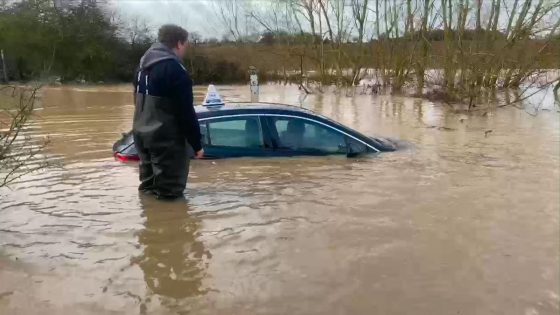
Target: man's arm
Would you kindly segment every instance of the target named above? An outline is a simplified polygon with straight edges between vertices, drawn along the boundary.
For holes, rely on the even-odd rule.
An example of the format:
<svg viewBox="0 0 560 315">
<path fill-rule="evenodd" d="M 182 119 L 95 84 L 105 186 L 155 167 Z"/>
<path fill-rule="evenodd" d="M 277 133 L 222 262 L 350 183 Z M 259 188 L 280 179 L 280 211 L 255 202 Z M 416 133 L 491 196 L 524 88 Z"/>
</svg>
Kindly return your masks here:
<svg viewBox="0 0 560 315">
<path fill-rule="evenodd" d="M 177 76 L 172 76 L 178 78 L 172 81 L 174 93 L 178 97 L 179 103 L 179 121 L 185 133 L 185 137 L 193 149 L 197 153 L 202 150 L 200 127 L 197 116 L 194 109 L 194 103 L 192 81 L 187 72 L 183 70 L 181 66 L 177 64 L 176 68 L 177 70 Z"/>
</svg>

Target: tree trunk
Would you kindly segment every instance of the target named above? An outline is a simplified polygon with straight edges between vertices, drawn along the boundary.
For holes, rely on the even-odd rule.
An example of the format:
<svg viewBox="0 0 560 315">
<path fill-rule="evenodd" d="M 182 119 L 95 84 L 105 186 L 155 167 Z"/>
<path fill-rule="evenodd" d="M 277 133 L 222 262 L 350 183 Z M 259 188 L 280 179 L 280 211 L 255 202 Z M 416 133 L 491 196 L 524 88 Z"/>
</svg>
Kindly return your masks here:
<svg viewBox="0 0 560 315">
<path fill-rule="evenodd" d="M 430 7 L 431 5 L 430 0 L 424 0 L 424 11 L 422 21 L 421 31 L 422 39 L 421 37 L 422 45 L 422 57 L 419 63 L 417 63 L 416 75 L 417 77 L 417 94 L 422 94 L 425 83 L 425 70 L 428 63 L 429 43 L 427 37 L 428 26 L 428 22 L 430 11 Z"/>
<path fill-rule="evenodd" d="M 480 32 L 482 28 L 481 23 L 481 10 L 482 8 L 483 0 L 476 0 L 476 31 L 479 32 Z"/>
<path fill-rule="evenodd" d="M 379 0 L 376 0 L 376 11 L 375 9 L 376 15 L 376 27 L 377 39 L 379 40 L 380 35 L 379 12 Z"/>
<path fill-rule="evenodd" d="M 508 24 L 506 30 L 506 37 L 510 38 L 512 28 L 514 19 L 515 19 L 516 12 L 519 0 L 515 0 L 508 20 Z"/>
<path fill-rule="evenodd" d="M 2 71 L 3 75 L 2 78 L 5 83 L 9 82 L 8 81 L 7 71 L 5 63 L 4 49 L 0 50 L 0 55 L 2 63 Z"/>
</svg>

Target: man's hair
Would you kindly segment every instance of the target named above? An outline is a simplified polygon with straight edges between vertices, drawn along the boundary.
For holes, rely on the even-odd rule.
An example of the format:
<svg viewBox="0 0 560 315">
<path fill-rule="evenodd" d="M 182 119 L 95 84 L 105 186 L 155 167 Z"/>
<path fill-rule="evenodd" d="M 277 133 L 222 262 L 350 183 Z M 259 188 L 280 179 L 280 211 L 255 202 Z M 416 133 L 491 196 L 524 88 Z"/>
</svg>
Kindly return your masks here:
<svg viewBox="0 0 560 315">
<path fill-rule="evenodd" d="M 158 41 L 166 46 L 171 49 L 175 48 L 179 42 L 183 43 L 187 41 L 188 37 L 188 33 L 186 30 L 179 26 L 171 24 L 167 24 L 162 26 L 161 26 L 158 32 Z"/>
</svg>

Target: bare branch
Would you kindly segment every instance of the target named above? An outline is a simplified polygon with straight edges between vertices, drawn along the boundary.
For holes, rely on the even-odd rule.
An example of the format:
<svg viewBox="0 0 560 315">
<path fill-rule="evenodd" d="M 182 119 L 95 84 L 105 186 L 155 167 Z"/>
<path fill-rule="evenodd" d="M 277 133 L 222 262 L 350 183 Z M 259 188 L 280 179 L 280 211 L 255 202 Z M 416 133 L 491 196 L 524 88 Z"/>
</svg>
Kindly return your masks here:
<svg viewBox="0 0 560 315">
<path fill-rule="evenodd" d="M 38 92 L 41 87 L 21 87 L 10 86 L 3 87 L 0 91 L 5 91 L 12 90 L 11 95 L 5 94 L 0 95 L 8 98 L 3 98 L 5 105 L 0 113 L 0 126 L 4 125 L 9 126 L 5 129 L 0 129 L 0 188 L 15 182 L 23 176 L 46 167 L 48 161 L 38 158 L 49 141 L 38 141 L 25 135 L 25 129 L 27 128 L 29 120 L 32 116 Z M 5 118 L 9 120 L 6 124 Z"/>
</svg>

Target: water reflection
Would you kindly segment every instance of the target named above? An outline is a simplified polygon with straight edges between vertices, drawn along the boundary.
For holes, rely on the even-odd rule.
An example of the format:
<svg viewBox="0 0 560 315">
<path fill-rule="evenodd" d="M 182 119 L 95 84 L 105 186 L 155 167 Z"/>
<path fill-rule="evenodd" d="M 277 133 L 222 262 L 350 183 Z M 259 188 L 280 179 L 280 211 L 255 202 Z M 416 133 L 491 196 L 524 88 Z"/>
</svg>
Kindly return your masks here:
<svg viewBox="0 0 560 315">
<path fill-rule="evenodd" d="M 146 284 L 153 294 L 175 299 L 180 299 L 202 295 L 207 292 L 203 285 L 208 262 L 211 257 L 210 253 L 198 239 L 201 227 L 201 221 L 195 217 L 190 215 L 188 202 L 184 200 L 169 202 L 158 201 L 151 196 L 140 195 L 140 202 L 145 218 L 145 229 L 139 233 L 139 243 L 145 247 L 143 253 L 139 259 L 138 263 L 144 274 Z"/>
</svg>

